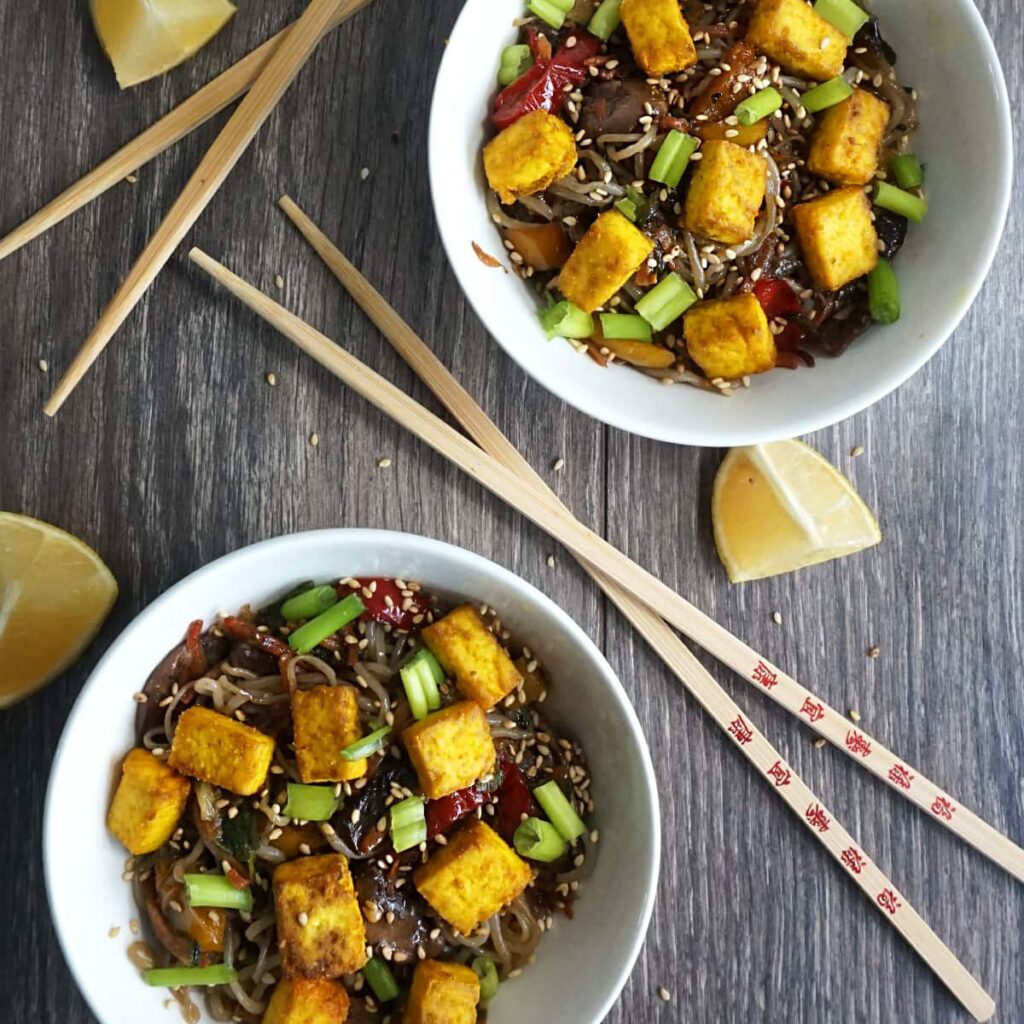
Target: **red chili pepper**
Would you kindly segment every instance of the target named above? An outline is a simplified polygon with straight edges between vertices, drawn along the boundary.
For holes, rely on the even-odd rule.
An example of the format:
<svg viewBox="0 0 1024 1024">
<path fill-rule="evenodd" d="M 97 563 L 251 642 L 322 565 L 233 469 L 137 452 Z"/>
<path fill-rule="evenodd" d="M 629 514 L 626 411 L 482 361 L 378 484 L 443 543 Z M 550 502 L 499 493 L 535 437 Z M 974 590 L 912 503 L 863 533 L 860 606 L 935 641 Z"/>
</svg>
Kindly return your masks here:
<svg viewBox="0 0 1024 1024">
<path fill-rule="evenodd" d="M 186 649 L 188 653 L 191 667 L 194 673 L 201 673 L 205 671 L 206 665 L 206 660 L 201 643 L 201 637 L 203 629 L 203 620 L 193 620 L 187 628 L 185 640 Z"/>
<path fill-rule="evenodd" d="M 360 585 L 359 596 L 367 610 L 359 617 L 364 621 L 373 620 L 384 623 L 389 623 L 404 631 L 412 628 L 414 617 L 423 610 L 413 597 L 409 608 L 402 608 L 406 600 L 393 579 L 387 578 L 361 578 L 357 581 Z M 373 584 L 377 584 L 372 595 L 369 599 L 364 591 Z M 349 593 L 355 592 L 350 589 Z"/>
<path fill-rule="evenodd" d="M 225 876 L 231 885 L 238 890 L 243 890 L 249 888 L 251 884 L 250 880 L 234 867 L 229 864 L 228 868 L 225 873 Z"/>
<path fill-rule="evenodd" d="M 779 316 L 794 314 L 801 311 L 802 306 L 798 295 L 786 281 L 777 278 L 763 277 L 753 286 L 753 293 L 762 307 L 769 320 Z"/>
<path fill-rule="evenodd" d="M 281 639 L 269 633 L 259 631 L 255 624 L 229 616 L 223 619 L 221 624 L 225 631 L 235 639 L 251 642 L 273 656 L 279 658 L 294 655 L 292 649 Z"/>
<path fill-rule="evenodd" d="M 777 349 L 784 351 L 795 351 L 802 340 L 804 336 L 804 331 L 800 324 L 790 321 L 786 326 L 779 334 L 775 336 L 775 341 Z"/>
<path fill-rule="evenodd" d="M 501 761 L 502 781 L 498 791 L 497 817 L 500 831 L 504 838 L 510 842 L 524 815 L 531 816 L 536 812 L 536 805 L 520 768 L 511 758 L 504 756 Z"/>
<path fill-rule="evenodd" d="M 428 839 L 446 831 L 459 820 L 480 806 L 487 800 L 488 794 L 474 787 L 468 787 L 438 799 L 430 801 L 425 808 Z"/>
</svg>

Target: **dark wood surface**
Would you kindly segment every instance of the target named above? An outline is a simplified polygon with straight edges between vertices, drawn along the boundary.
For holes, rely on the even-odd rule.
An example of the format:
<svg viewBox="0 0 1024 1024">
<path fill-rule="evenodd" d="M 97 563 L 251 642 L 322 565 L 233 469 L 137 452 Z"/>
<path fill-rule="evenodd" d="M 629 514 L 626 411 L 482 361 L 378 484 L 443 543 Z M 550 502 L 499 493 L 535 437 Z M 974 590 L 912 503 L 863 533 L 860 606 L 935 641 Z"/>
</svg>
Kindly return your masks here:
<svg viewBox="0 0 1024 1024">
<path fill-rule="evenodd" d="M 520 573 L 569 610 L 603 648 L 636 701 L 663 784 L 665 846 L 659 899 L 645 950 L 610 1022 L 954 1022 L 968 1019 L 906 945 L 879 917 L 577 569 L 547 538 L 353 396 L 191 269 L 180 252 L 55 422 L 42 417 L 44 398 L 214 136 L 221 117 L 66 223 L 0 265 L 0 507 L 50 520 L 93 543 L 119 578 L 122 596 L 100 638 L 76 667 L 42 694 L 0 715 L 0 783 L 7 809 L 0 842 L 0 1021 L 84 1024 L 93 1020 L 65 967 L 50 922 L 42 881 L 40 828 L 49 763 L 70 706 L 101 651 L 145 604 L 190 570 L 236 547 L 288 531 L 327 526 L 381 526 L 439 537 L 479 552 Z M 432 80 L 460 0 L 379 0 L 325 43 L 192 233 L 191 240 L 269 289 L 281 273 L 285 303 L 422 400 L 425 394 L 272 205 L 285 190 L 308 209 L 429 342 L 539 469 L 566 458 L 554 485 L 581 517 L 840 708 L 858 708 L 868 729 L 1002 830 L 1024 839 L 1020 653 L 1024 649 L 1021 311 L 1024 220 L 1015 206 L 997 266 L 957 335 L 914 381 L 867 412 L 809 440 L 850 474 L 884 526 L 884 544 L 863 556 L 744 588 L 730 588 L 712 550 L 708 490 L 721 453 L 656 444 L 603 428 L 553 399 L 504 356 L 470 312 L 442 255 L 431 215 L 425 166 L 426 120 Z M 120 94 L 79 0 L 50 0 L 41 6 L 0 1 L 0 231 L 6 230 L 300 11 L 300 2 L 246 2 L 236 20 L 196 59 L 162 79 Z M 717 674 L 998 1001 L 998 1021 L 1024 1021 L 1024 896 L 1019 885 L 832 749 L 815 749 L 805 729 L 717 667 Z M 980 0 L 1020 110 L 1024 32 L 1016 0 Z"/>
</svg>

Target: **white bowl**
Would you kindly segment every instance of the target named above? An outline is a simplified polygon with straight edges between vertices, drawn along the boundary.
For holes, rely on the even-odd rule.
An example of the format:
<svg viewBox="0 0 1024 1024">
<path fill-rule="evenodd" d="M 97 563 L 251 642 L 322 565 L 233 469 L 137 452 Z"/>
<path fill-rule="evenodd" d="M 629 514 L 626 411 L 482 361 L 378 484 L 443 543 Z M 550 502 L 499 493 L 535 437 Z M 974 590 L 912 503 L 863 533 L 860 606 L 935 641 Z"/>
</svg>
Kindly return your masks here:
<svg viewBox="0 0 1024 1024">
<path fill-rule="evenodd" d="M 496 607 L 513 634 L 531 647 L 555 681 L 545 710 L 582 740 L 590 760 L 597 807 L 593 821 L 601 834 L 592 876 L 584 883 L 574 921 L 561 921 L 542 940 L 536 963 L 519 978 L 504 985 L 487 1018 L 493 1024 L 545 1019 L 557 1004 L 566 1024 L 596 1024 L 604 1018 L 624 985 L 644 939 L 653 904 L 660 860 L 659 809 L 655 778 L 643 733 L 623 688 L 599 651 L 567 614 L 530 585 L 490 561 L 450 545 L 410 535 L 377 530 L 328 530 L 293 535 L 261 543 L 221 558 L 179 582 L 147 608 L 127 628 L 96 667 L 70 715 L 53 763 L 45 812 L 44 853 L 48 895 L 57 933 L 69 966 L 93 1012 L 103 1024 L 132 1024 L 163 1020 L 166 990 L 146 987 L 126 956 L 130 919 L 140 916 L 121 876 L 127 853 L 106 831 L 104 823 L 113 780 L 122 756 L 133 744 L 134 694 L 163 655 L 180 641 L 188 622 L 201 616 L 208 622 L 220 611 L 267 602 L 301 580 L 361 575 L 415 578 L 444 596 L 477 599 Z M 122 928 L 116 939 L 107 937 L 112 925 Z"/>
<path fill-rule="evenodd" d="M 913 375 L 949 338 L 974 299 L 996 255 L 1008 207 L 1012 174 L 1012 142 L 1007 93 L 997 56 L 973 0 L 873 0 L 885 36 L 898 52 L 901 79 L 918 90 L 922 125 L 915 148 L 927 167 L 930 212 L 922 225 L 913 225 L 896 265 L 903 297 L 903 316 L 896 325 L 872 329 L 838 359 L 820 358 L 815 369 L 779 370 L 753 379 L 752 387 L 728 400 L 687 386 L 667 387 L 625 366 L 603 369 L 562 341 L 548 343 L 538 326 L 536 298 L 519 278 L 484 266 L 472 250 L 472 241 L 493 254 L 502 251 L 499 237 L 486 212 L 480 150 L 485 138 L 499 54 L 513 39 L 512 19 L 522 14 L 522 0 L 468 0 L 448 40 L 435 88 L 429 135 L 429 170 L 436 218 L 447 255 L 466 296 L 489 331 L 514 360 L 546 388 L 580 410 L 608 424 L 644 436 L 684 444 L 725 447 L 796 437 L 835 423 L 878 401 Z"/>
</svg>

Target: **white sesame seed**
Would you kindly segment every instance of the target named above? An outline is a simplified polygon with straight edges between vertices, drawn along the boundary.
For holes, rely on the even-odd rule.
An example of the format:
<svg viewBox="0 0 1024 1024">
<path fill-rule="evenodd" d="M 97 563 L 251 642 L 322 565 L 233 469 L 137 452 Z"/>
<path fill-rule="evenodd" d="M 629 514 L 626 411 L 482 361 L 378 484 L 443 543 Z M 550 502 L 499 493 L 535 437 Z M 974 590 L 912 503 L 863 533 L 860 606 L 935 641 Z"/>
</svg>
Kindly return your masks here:
<svg viewBox="0 0 1024 1024">
<path fill-rule="evenodd" d="M 778 611 L 773 611 L 771 617 L 773 621 L 776 625 L 781 625 L 782 621 L 782 614 Z"/>
<path fill-rule="evenodd" d="M 308 921 L 308 914 L 304 911 L 297 914 L 297 921 L 299 925 L 303 927 L 307 925 Z"/>
<path fill-rule="evenodd" d="M 46 373 L 49 369 L 49 365 L 46 359 L 39 359 L 38 366 L 41 372 Z"/>
<path fill-rule="evenodd" d="M 560 457 L 555 460 L 552 466 L 552 470 L 555 472 L 559 472 L 564 468 L 565 464 L 564 458 Z"/>
<path fill-rule="evenodd" d="M 865 449 L 860 445 L 855 445 L 850 451 L 850 457 L 858 457 L 863 454 Z"/>
<path fill-rule="evenodd" d="M 550 568 L 554 568 L 555 564 L 555 559 L 553 555 L 548 555 L 546 561 L 547 566 Z"/>
<path fill-rule="evenodd" d="M 671 1001 L 672 996 L 668 989 L 663 986 L 658 988 L 658 995 L 661 1000 L 665 1002 Z"/>
<path fill-rule="evenodd" d="M 318 434 L 314 432 L 310 435 L 309 440 L 309 444 L 313 447 L 317 447 L 319 444 L 319 438 Z"/>
<path fill-rule="evenodd" d="M 275 275 L 274 282 L 277 289 L 283 289 L 285 283 L 282 275 L 279 273 Z"/>
<path fill-rule="evenodd" d="M 367 180 L 370 175 L 370 171 L 368 167 L 363 167 L 360 171 L 360 177 L 363 181 Z"/>
<path fill-rule="evenodd" d="M 848 716 L 852 722 L 857 723 L 861 721 L 861 716 L 858 711 L 854 709 L 850 709 L 848 712 Z"/>
<path fill-rule="evenodd" d="M 382 458 L 378 461 L 378 467 L 384 469 L 389 468 L 392 464 L 392 460 L 386 457 Z"/>
<path fill-rule="evenodd" d="M 265 378 L 267 384 L 271 387 L 276 387 L 277 383 L 277 378 L 276 374 L 272 371 L 266 373 Z"/>
</svg>

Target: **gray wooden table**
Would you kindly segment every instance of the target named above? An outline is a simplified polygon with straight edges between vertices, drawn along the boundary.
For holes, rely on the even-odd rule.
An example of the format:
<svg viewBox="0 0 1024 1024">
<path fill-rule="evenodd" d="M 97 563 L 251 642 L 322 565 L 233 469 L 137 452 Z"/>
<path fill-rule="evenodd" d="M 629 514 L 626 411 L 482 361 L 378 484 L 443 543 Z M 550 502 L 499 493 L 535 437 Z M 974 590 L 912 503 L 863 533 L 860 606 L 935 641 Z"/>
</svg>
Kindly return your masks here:
<svg viewBox="0 0 1024 1024">
<path fill-rule="evenodd" d="M 563 552 L 531 526 L 351 394 L 198 275 L 180 252 L 56 421 L 41 416 L 44 398 L 216 132 L 210 124 L 85 211 L 0 265 L 0 508 L 41 516 L 89 540 L 113 568 L 123 593 L 100 639 L 74 669 L 43 693 L 0 716 L 0 786 L 7 808 L 0 849 L 0 1021 L 81 1024 L 93 1020 L 65 967 L 48 917 L 39 849 L 48 766 L 70 706 L 101 651 L 142 607 L 191 569 L 240 546 L 284 532 L 327 526 L 380 526 L 423 533 L 474 549 L 524 576 L 570 611 L 604 650 L 634 698 L 662 780 L 665 844 L 659 897 L 646 947 L 610 1022 L 950 1022 L 968 1019 L 917 958 L 869 906 Z M 423 401 L 423 390 L 272 206 L 284 190 L 302 202 L 448 363 L 537 468 L 566 457 L 554 486 L 582 518 L 840 708 L 858 708 L 868 729 L 1010 836 L 1024 840 L 1020 655 L 1024 647 L 1022 485 L 1024 217 L 1014 208 L 998 265 L 956 336 L 915 380 L 868 412 L 808 440 L 850 474 L 884 526 L 884 544 L 864 556 L 743 588 L 730 588 L 712 550 L 708 490 L 721 453 L 651 443 L 602 427 L 553 399 L 506 358 L 470 312 L 442 255 L 431 213 L 425 167 L 426 119 L 432 80 L 460 0 L 380 0 L 325 43 L 193 232 L 192 240 L 269 289 L 283 275 L 283 301 Z M 45 7 L 0 0 L 0 231 L 7 229 L 301 10 L 299 1 L 246 3 L 236 19 L 198 58 L 159 81 L 119 94 L 80 0 L 47 0 Z M 1001 1022 L 1024 1021 L 1024 895 L 1019 885 L 831 749 L 815 749 L 807 730 L 718 668 L 713 670 L 995 997 Z M 1016 0 L 980 0 L 1007 72 L 1015 111 L 1022 101 L 1023 20 Z"/>
</svg>

